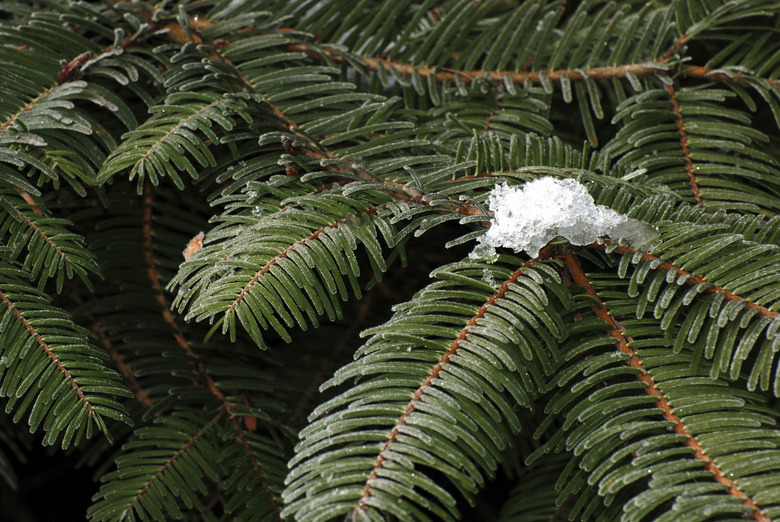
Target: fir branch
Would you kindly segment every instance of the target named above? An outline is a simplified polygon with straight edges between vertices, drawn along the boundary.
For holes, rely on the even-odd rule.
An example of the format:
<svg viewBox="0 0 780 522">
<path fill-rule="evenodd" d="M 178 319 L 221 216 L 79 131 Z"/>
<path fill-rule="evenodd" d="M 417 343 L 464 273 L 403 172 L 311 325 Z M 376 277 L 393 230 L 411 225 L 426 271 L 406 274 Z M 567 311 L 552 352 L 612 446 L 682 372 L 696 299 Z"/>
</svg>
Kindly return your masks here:
<svg viewBox="0 0 780 522">
<path fill-rule="evenodd" d="M 356 215 L 351 214 L 341 218 L 325 227 L 315 230 L 310 234 L 289 246 L 273 257 L 261 267 L 241 290 L 235 299 L 228 308 L 225 313 L 226 316 L 231 316 L 235 314 L 238 307 L 244 302 L 247 295 L 250 291 L 260 280 L 265 275 L 282 259 L 290 255 L 296 248 L 300 248 L 311 242 L 316 241 L 320 235 L 324 233 L 329 229 L 335 229 L 363 215 L 373 215 L 387 207 L 387 203 L 369 208 Z"/>
<path fill-rule="evenodd" d="M 670 262 L 664 260 L 650 253 L 642 253 L 636 249 L 626 246 L 610 247 L 610 241 L 607 237 L 603 243 L 593 243 L 587 247 L 603 250 L 609 247 L 611 251 L 620 254 L 632 253 L 635 256 L 640 256 L 641 261 L 652 261 L 658 264 L 656 270 L 674 270 L 677 276 L 684 278 L 685 282 L 691 285 L 707 284 L 706 292 L 712 294 L 723 294 L 725 301 L 735 301 L 744 303 L 745 308 L 752 309 L 756 309 L 759 314 L 766 317 L 776 318 L 780 317 L 780 313 L 774 311 L 741 296 L 735 294 L 707 280 L 704 276 L 692 273 Z"/>
<path fill-rule="evenodd" d="M 220 421 L 226 413 L 225 409 L 221 408 L 218 413 L 214 416 L 195 434 L 186 441 L 162 466 L 144 485 L 137 495 L 132 498 L 123 515 L 130 515 L 136 506 L 153 486 L 179 459 L 183 456 Z"/>
<path fill-rule="evenodd" d="M 693 0 L 688 2 L 426 1 L 271 0 L 260 2 L 25 2 L 2 2 L 0 113 L 0 287 L 0 392 L 13 419 L 42 430 L 44 444 L 76 445 L 98 430 L 127 442 L 111 456 L 103 440 L 84 445 L 84 461 L 109 469 L 87 515 L 96 520 L 205 518 L 327 520 L 340 517 L 449 521 L 475 519 L 487 500 L 479 493 L 503 466 L 521 477 L 501 512 L 506 516 L 635 521 L 651 518 L 684 522 L 744 516 L 763 521 L 780 517 L 780 417 L 774 407 L 780 394 L 780 215 L 780 160 L 775 147 L 780 120 L 777 48 L 778 6 L 773 0 Z M 494 213 L 488 193 L 498 183 L 521 185 L 539 176 L 580 179 L 596 203 L 657 228 L 652 251 L 633 248 L 632 236 L 575 249 L 557 237 L 533 259 L 510 254 L 505 241 L 490 261 L 467 255 Z M 367 340 L 341 368 L 333 352 L 349 350 L 359 329 Z M 77 323 L 53 302 L 77 309 L 98 338 Z M 394 314 L 385 322 L 373 307 L 388 300 Z M 562 202 L 539 194 L 540 213 Z M 106 418 L 143 425 L 135 430 L 103 423 Z M 403 288 L 375 303 L 375 288 Z M 135 192 L 117 173 L 141 177 Z M 78 202 L 62 194 L 61 184 L 79 193 Z M 136 397 L 128 414 L 117 399 Z M 94 291 L 85 275 L 105 277 Z M 298 436 L 290 429 L 310 410 Z"/>
<path fill-rule="evenodd" d="M 455 339 L 433 367 L 428 376 L 420 385 L 393 427 L 379 452 L 379 456 L 365 481 L 365 485 L 356 506 L 352 509 L 352 516 L 359 516 L 359 513 L 367 510 L 367 499 L 371 495 L 372 481 L 377 479 L 388 458 L 384 455 L 391 450 L 408 418 L 416 409 L 423 396 L 446 366 L 450 358 L 457 353 L 461 342 L 468 338 L 470 329 L 486 314 L 493 304 L 504 296 L 512 284 L 516 282 L 523 272 L 538 262 L 550 258 L 556 251 L 555 247 L 546 247 L 540 251 L 538 256 L 526 262 L 506 279 L 501 286 L 477 311 L 463 328 Z"/>
<path fill-rule="evenodd" d="M 93 406 L 74 377 L 55 353 L 51 346 L 46 342 L 39 331 L 27 320 L 14 303 L 4 292 L 0 291 L 0 299 L 19 322 L 35 341 L 36 344 L 44 351 L 46 355 L 55 365 L 58 371 L 77 395 L 80 402 L 83 403 L 89 417 L 95 417 L 97 414 Z"/>
<path fill-rule="evenodd" d="M 383 190 L 382 185 L 398 186 L 398 183 L 389 182 L 384 184 L 380 184 L 378 189 L 394 197 L 394 201 L 371 206 L 339 217 L 327 225 L 312 230 L 309 234 L 288 246 L 277 254 L 271 257 L 249 280 L 241 289 L 225 311 L 225 326 L 233 323 L 231 316 L 235 315 L 239 307 L 244 303 L 247 296 L 263 277 L 267 275 L 279 261 L 286 258 L 293 252 L 319 240 L 320 236 L 330 230 L 345 226 L 350 226 L 365 216 L 375 216 L 395 203 L 412 203 L 427 207 L 431 202 L 425 202 L 421 195 L 411 196 L 409 192 L 420 192 L 415 190 L 405 190 L 400 193 Z M 454 211 L 464 214 L 469 211 L 461 206 L 444 204 L 441 212 Z M 324 188 L 317 188 L 309 192 L 307 196 L 312 196 L 323 192 Z M 284 214 L 298 204 L 291 206 L 287 206 L 280 209 L 279 214 Z M 223 260 L 230 259 L 233 253 L 227 252 Z M 341 186 L 340 182 L 326 186 L 329 188 Z M 252 232 L 258 232 L 259 228 L 252 228 Z"/>
<path fill-rule="evenodd" d="M 301 130 L 294 120 L 268 98 L 254 83 L 248 76 L 241 72 L 237 66 L 223 54 L 223 50 L 228 48 L 229 43 L 215 45 L 210 49 L 203 48 L 199 49 L 202 54 L 220 62 L 232 69 L 248 91 L 258 95 L 270 110 L 271 114 L 277 121 L 283 131 L 291 134 L 295 139 L 304 142 L 306 146 L 293 148 L 289 137 L 282 136 L 282 144 L 287 153 L 300 153 L 323 164 L 324 170 L 347 174 L 354 174 L 365 181 L 377 181 L 376 177 L 360 167 L 354 165 L 349 169 L 345 169 L 338 164 L 343 163 L 338 156 L 322 145 L 321 140 L 313 138 Z M 180 26 L 168 24 L 167 28 L 171 37 L 177 41 L 190 41 L 185 30 Z M 402 184 L 383 179 L 379 181 L 396 190 L 405 190 L 411 197 L 421 197 L 422 193 L 413 189 L 403 189 Z M 214 23 L 206 18 L 201 17 L 197 19 L 190 17 L 190 24 L 194 24 L 201 28 L 211 27 Z M 288 163 L 286 167 L 288 175 L 298 174 L 296 170 Z M 198 36 L 196 42 L 202 42 Z"/>
<path fill-rule="evenodd" d="M 235 409 L 235 405 L 231 403 L 219 388 L 209 373 L 203 360 L 196 354 L 191 345 L 184 335 L 174 317 L 159 278 L 154 252 L 154 242 L 152 230 L 153 224 L 153 193 L 151 183 L 147 182 L 145 186 L 143 202 L 143 221 L 144 253 L 147 264 L 147 274 L 155 294 L 155 298 L 160 306 L 160 312 L 170 328 L 174 338 L 181 349 L 187 354 L 194 373 L 200 375 L 210 393 L 221 403 L 224 410 L 232 413 Z"/>
<path fill-rule="evenodd" d="M 636 64 L 569 69 L 530 71 L 497 70 L 487 71 L 479 69 L 469 70 L 460 70 L 447 67 L 410 64 L 402 61 L 357 54 L 352 56 L 361 61 L 368 71 L 375 73 L 382 67 L 408 77 L 417 74 L 424 79 L 431 77 L 438 82 L 454 82 L 457 76 L 468 85 L 483 77 L 497 85 L 503 85 L 508 79 L 517 84 L 528 82 L 539 84 L 547 81 L 558 82 L 563 78 L 570 81 L 583 81 L 588 79 L 603 80 L 622 78 L 632 75 L 636 77 L 659 76 L 666 76 L 675 64 L 673 57 L 686 38 L 684 34 L 675 46 L 656 61 Z M 743 84 L 744 73 L 736 72 L 728 73 L 698 65 L 683 64 L 679 66 L 679 73 L 685 77 L 704 79 L 715 82 L 735 82 Z M 326 59 L 336 64 L 348 63 L 343 51 L 304 43 L 297 43 L 286 46 L 290 52 L 301 52 L 312 58 L 320 60 Z M 770 78 L 761 78 L 769 87 L 780 87 L 780 82 Z"/>
<path fill-rule="evenodd" d="M 154 253 L 154 242 L 152 230 L 153 226 L 153 194 L 151 182 L 145 183 L 143 202 L 143 224 L 142 228 L 144 240 L 144 254 L 147 264 L 147 274 L 164 320 L 170 328 L 174 338 L 179 346 L 187 355 L 194 372 L 202 377 L 207 388 L 212 395 L 222 403 L 222 408 L 231 413 L 236 407 L 225 397 L 209 374 L 203 361 L 197 356 L 192 347 L 182 332 L 172 313 L 157 271 L 157 264 Z"/>
<path fill-rule="evenodd" d="M 86 283 L 85 273 L 79 269 L 79 265 L 73 261 L 70 256 L 57 245 L 48 234 L 31 219 L 22 212 L 18 212 L 15 217 L 19 220 L 46 244 L 66 266 L 64 269 L 69 272 L 75 268 L 78 273 Z M 34 214 L 42 215 L 41 210 L 35 206 L 31 208 Z M 45 274 L 41 275 L 42 280 L 45 280 Z M 24 190 L 22 196 L 24 199 Z"/>
<path fill-rule="evenodd" d="M 645 391 L 649 395 L 657 398 L 656 405 L 662 413 L 664 419 L 673 423 L 674 432 L 686 437 L 684 444 L 692 449 L 694 458 L 703 462 L 706 469 L 712 473 L 714 480 L 727 486 L 729 494 L 742 499 L 742 504 L 751 507 L 751 517 L 762 522 L 770 522 L 769 518 L 764 516 L 756 502 L 745 494 L 734 481 L 727 477 L 717 464 L 704 450 L 693 435 L 688 430 L 678 416 L 674 414 L 671 407 L 662 393 L 657 387 L 635 350 L 630 346 L 633 339 L 625 334 L 625 328 L 610 314 L 599 295 L 594 289 L 576 257 L 570 250 L 564 257 L 565 264 L 575 283 L 583 288 L 587 295 L 591 296 L 596 302 L 592 306 L 594 312 L 599 318 L 612 327 L 608 334 L 617 340 L 618 349 L 623 353 L 629 356 L 628 363 L 631 367 L 638 369 L 637 379 L 646 385 Z"/>
</svg>

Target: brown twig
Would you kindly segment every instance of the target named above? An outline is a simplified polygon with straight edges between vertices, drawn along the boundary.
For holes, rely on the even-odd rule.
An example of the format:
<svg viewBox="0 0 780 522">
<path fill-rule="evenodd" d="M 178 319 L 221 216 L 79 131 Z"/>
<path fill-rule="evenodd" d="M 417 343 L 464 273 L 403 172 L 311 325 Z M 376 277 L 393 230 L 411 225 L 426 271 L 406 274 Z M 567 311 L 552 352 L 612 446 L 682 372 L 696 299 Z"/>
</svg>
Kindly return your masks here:
<svg viewBox="0 0 780 522">
<path fill-rule="evenodd" d="M 680 136 L 681 145 L 685 161 L 685 165 L 693 195 L 699 205 L 703 204 L 694 170 L 685 123 L 676 95 L 676 88 L 666 83 L 664 86 L 672 105 L 673 111 L 676 116 L 676 122 Z"/>
<path fill-rule="evenodd" d="M 154 244 L 152 231 L 153 223 L 153 191 L 151 183 L 147 181 L 144 186 L 143 207 L 143 221 L 142 232 L 144 240 L 144 255 L 147 266 L 147 275 L 155 294 L 155 300 L 159 303 L 161 313 L 165 322 L 169 325 L 178 344 L 192 359 L 198 359 L 191 346 L 182 333 L 170 310 L 170 306 L 166 297 L 158 274 L 154 251 Z M 223 399 L 225 398 L 218 391 L 217 396 Z"/>
<path fill-rule="evenodd" d="M 614 66 L 542 71 L 509 71 L 458 70 L 446 67 L 433 67 L 392 60 L 361 55 L 356 56 L 362 60 L 369 71 L 376 72 L 380 66 L 386 70 L 391 68 L 400 74 L 409 76 L 415 71 L 424 79 L 432 75 L 437 82 L 454 81 L 456 76 L 462 78 L 467 85 L 479 78 L 486 78 L 493 83 L 502 84 L 506 77 L 519 84 L 529 81 L 533 83 L 541 83 L 543 76 L 554 82 L 564 77 L 572 81 L 579 81 L 587 79 L 606 79 L 621 78 L 631 74 L 639 77 L 668 74 L 671 59 L 688 36 L 684 34 L 671 49 L 658 60 L 651 62 Z M 693 65 L 682 65 L 679 70 L 684 76 L 720 82 L 733 82 L 744 83 L 745 75 L 739 72 L 723 73 L 714 69 Z M 325 56 L 338 65 L 346 60 L 338 51 L 314 46 L 304 43 L 288 44 L 287 49 L 293 52 L 301 52 L 310 57 L 320 59 Z M 769 86 L 780 87 L 780 81 L 762 78 Z"/>
<path fill-rule="evenodd" d="M 493 120 L 500 106 L 502 99 L 502 95 L 500 94 L 494 98 L 494 103 L 488 116 L 486 119 L 485 124 L 481 133 L 481 136 L 485 136 L 489 131 Z"/>
<path fill-rule="evenodd" d="M 369 71 L 376 72 L 381 67 L 387 70 L 391 68 L 404 75 L 411 75 L 415 70 L 423 79 L 433 76 L 436 81 L 455 81 L 456 76 L 460 77 L 468 84 L 479 78 L 485 77 L 494 83 L 503 83 L 505 78 L 509 78 L 514 82 L 520 84 L 526 81 L 540 84 L 542 75 L 552 81 L 559 81 L 563 76 L 573 81 L 588 79 L 607 79 L 623 77 L 629 74 L 633 74 L 637 76 L 648 76 L 663 73 L 667 70 L 665 62 L 652 62 L 619 66 L 611 66 L 572 70 L 528 71 L 491 71 L 473 70 L 465 71 L 448 68 L 409 64 L 405 62 L 367 56 L 359 56 Z M 287 49 L 292 52 L 301 52 L 311 57 L 320 58 L 323 54 L 335 63 L 341 63 L 346 60 L 339 52 L 324 48 L 316 48 L 304 43 L 288 44 Z"/>
</svg>

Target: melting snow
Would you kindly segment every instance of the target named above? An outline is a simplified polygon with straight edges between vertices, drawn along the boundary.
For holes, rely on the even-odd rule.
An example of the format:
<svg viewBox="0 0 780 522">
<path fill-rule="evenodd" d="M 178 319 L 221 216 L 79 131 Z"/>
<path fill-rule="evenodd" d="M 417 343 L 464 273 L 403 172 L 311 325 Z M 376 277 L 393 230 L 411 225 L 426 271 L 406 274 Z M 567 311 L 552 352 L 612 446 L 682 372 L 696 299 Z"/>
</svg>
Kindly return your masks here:
<svg viewBox="0 0 780 522">
<path fill-rule="evenodd" d="M 496 185 L 489 195 L 488 204 L 494 215 L 488 232 L 478 239 L 478 244 L 469 257 L 485 259 L 494 256 L 496 247 L 510 248 L 517 252 L 524 251 L 533 258 L 537 256 L 540 249 L 555 237 L 562 236 L 575 245 L 587 245 L 607 235 L 614 240 L 625 240 L 633 246 L 641 247 L 650 243 L 657 235 L 652 226 L 628 217 L 602 205 L 597 206 L 585 186 L 572 179 L 558 179 L 551 177 L 543 177 L 527 183 L 520 187 L 510 186 L 506 184 Z"/>
</svg>

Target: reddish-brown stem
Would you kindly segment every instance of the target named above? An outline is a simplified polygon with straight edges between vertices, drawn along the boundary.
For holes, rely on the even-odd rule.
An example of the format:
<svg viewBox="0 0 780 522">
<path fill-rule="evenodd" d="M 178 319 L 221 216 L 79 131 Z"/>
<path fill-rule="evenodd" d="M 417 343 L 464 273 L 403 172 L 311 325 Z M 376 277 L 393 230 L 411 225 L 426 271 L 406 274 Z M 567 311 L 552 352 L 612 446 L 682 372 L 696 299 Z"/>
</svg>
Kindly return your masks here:
<svg viewBox="0 0 780 522">
<path fill-rule="evenodd" d="M 366 510 L 366 499 L 371 495 L 372 483 L 378 476 L 387 459 L 384 455 L 396 441 L 401 429 L 415 410 L 422 397 L 430 387 L 453 355 L 458 351 L 461 342 L 468 337 L 470 328 L 474 326 L 487 312 L 490 307 L 505 295 L 509 288 L 521 275 L 523 271 L 539 261 L 550 258 L 554 253 L 554 247 L 545 247 L 540 252 L 538 256 L 528 261 L 511 275 L 502 285 L 479 309 L 466 325 L 434 366 L 429 374 L 416 391 L 392 429 L 387 438 L 371 471 L 367 477 L 365 486 L 354 510 Z"/>
<path fill-rule="evenodd" d="M 726 486 L 729 494 L 742 499 L 742 504 L 750 508 L 752 518 L 762 522 L 769 522 L 769 518 L 762 514 L 760 509 L 753 500 L 740 490 L 737 484 L 726 476 L 712 459 L 704 450 L 693 435 L 689 432 L 679 417 L 673 413 L 672 408 L 647 371 L 637 353 L 630 345 L 633 339 L 625 334 L 625 328 L 609 312 L 573 253 L 568 251 L 564 259 L 565 265 L 576 284 L 584 288 L 586 294 L 594 298 L 597 303 L 593 305 L 592 309 L 599 318 L 612 327 L 609 335 L 616 339 L 618 348 L 621 352 L 629 356 L 628 365 L 641 371 L 636 377 L 646 385 L 645 392 L 657 399 L 656 405 L 661 411 L 664 419 L 673 423 L 675 433 L 685 436 L 685 444 L 693 450 L 693 457 L 703 462 L 705 468 L 713 474 L 714 480 Z"/>
<path fill-rule="evenodd" d="M 680 140 L 685 162 L 685 166 L 694 197 L 699 205 L 703 204 L 693 166 L 684 119 L 676 96 L 676 91 L 674 87 L 665 83 L 665 89 L 672 104 L 673 111 L 676 116 L 676 122 L 680 136 Z"/>
<path fill-rule="evenodd" d="M 689 36 L 688 33 L 684 33 L 676 40 L 674 45 L 671 46 L 661 58 L 662 61 L 666 61 L 670 59 L 683 45 Z"/>
<path fill-rule="evenodd" d="M 203 364 L 194 352 L 190 344 L 182 333 L 172 313 L 157 272 L 154 254 L 152 230 L 153 222 L 153 192 L 151 183 L 147 181 L 144 186 L 143 209 L 143 224 L 142 231 L 144 239 L 144 253 L 147 265 L 147 272 L 164 320 L 169 326 L 177 343 L 187 354 L 190 358 L 195 372 L 201 375 L 207 387 L 212 394 L 226 405 L 230 411 L 232 406 L 207 372 Z"/>
<path fill-rule="evenodd" d="M 385 69 L 394 69 L 402 75 L 411 75 L 415 70 L 423 79 L 433 76 L 436 81 L 454 81 L 458 75 L 468 84 L 481 77 L 485 77 L 494 83 L 503 83 L 505 78 L 510 78 L 514 83 L 521 84 L 526 81 L 540 84 L 542 74 L 554 82 L 564 77 L 574 81 L 590 78 L 595 79 L 608 79 L 620 77 L 624 77 L 630 73 L 639 76 L 646 76 L 659 74 L 665 72 L 665 64 L 661 62 L 655 62 L 617 66 L 598 67 L 586 69 L 569 70 L 533 71 L 491 71 L 473 70 L 465 71 L 439 67 L 432 67 L 385 59 L 366 56 L 360 56 L 368 70 L 375 72 L 381 67 Z M 286 49 L 293 52 L 301 52 L 318 59 L 323 53 L 335 63 L 341 63 L 346 59 L 338 53 L 325 48 L 314 48 L 307 43 L 289 44 Z"/>
<path fill-rule="evenodd" d="M 128 388 L 133 392 L 135 399 L 147 407 L 151 408 L 155 403 L 145 392 L 138 382 L 133 374 L 127 366 L 121 356 L 113 346 L 110 340 L 99 324 L 93 323 L 91 328 L 97 335 L 103 345 L 116 365 L 118 371 L 124 377 L 128 384 Z M 161 416 L 160 411 L 155 414 Z"/>
<path fill-rule="evenodd" d="M 482 76 L 497 84 L 503 83 L 505 78 L 509 78 L 515 83 L 521 84 L 526 81 L 540 84 L 542 75 L 553 81 L 558 81 L 564 77 L 572 81 L 580 81 L 587 78 L 598 79 L 608 79 L 625 77 L 630 73 L 638 77 L 667 74 L 667 67 L 671 58 L 688 36 L 683 34 L 671 49 L 658 60 L 646 63 L 576 69 L 539 71 L 508 71 L 458 70 L 445 67 L 432 67 L 391 60 L 381 57 L 359 56 L 369 71 L 376 72 L 381 65 L 384 69 L 393 69 L 402 75 L 411 75 L 414 70 L 423 78 L 433 76 L 438 81 L 454 81 L 456 76 L 461 77 L 467 85 Z M 711 81 L 744 83 L 744 75 L 740 73 L 725 74 L 716 72 L 712 69 L 693 65 L 684 65 L 680 68 L 682 74 L 688 77 L 706 79 Z M 339 52 L 325 48 L 317 48 L 305 43 L 287 45 L 288 50 L 295 52 L 302 52 L 311 57 L 320 58 L 324 55 L 337 64 L 346 60 Z M 780 86 L 780 82 L 767 78 L 762 78 L 769 86 Z"/>
</svg>

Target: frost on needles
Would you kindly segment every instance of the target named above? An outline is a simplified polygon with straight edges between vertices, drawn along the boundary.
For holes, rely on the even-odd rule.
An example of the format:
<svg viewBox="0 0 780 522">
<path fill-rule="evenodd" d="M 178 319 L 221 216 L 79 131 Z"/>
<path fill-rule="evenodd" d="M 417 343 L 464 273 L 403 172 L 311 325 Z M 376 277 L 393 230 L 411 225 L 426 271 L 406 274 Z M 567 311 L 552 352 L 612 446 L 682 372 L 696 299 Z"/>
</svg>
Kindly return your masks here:
<svg viewBox="0 0 780 522">
<path fill-rule="evenodd" d="M 490 229 L 478 239 L 478 243 L 470 257 L 486 259 L 496 255 L 496 247 L 510 248 L 517 252 L 524 251 L 533 258 L 539 254 L 540 249 L 553 239 L 560 236 L 575 245 L 587 245 L 606 235 L 617 241 L 624 241 L 638 248 L 646 247 L 657 235 L 655 229 L 646 223 L 630 218 L 602 205 L 596 205 L 592 197 L 584 186 L 573 179 L 558 179 L 551 177 L 542 177 L 517 188 L 506 184 L 496 185 L 489 195 L 488 204 L 493 216 Z"/>
</svg>

